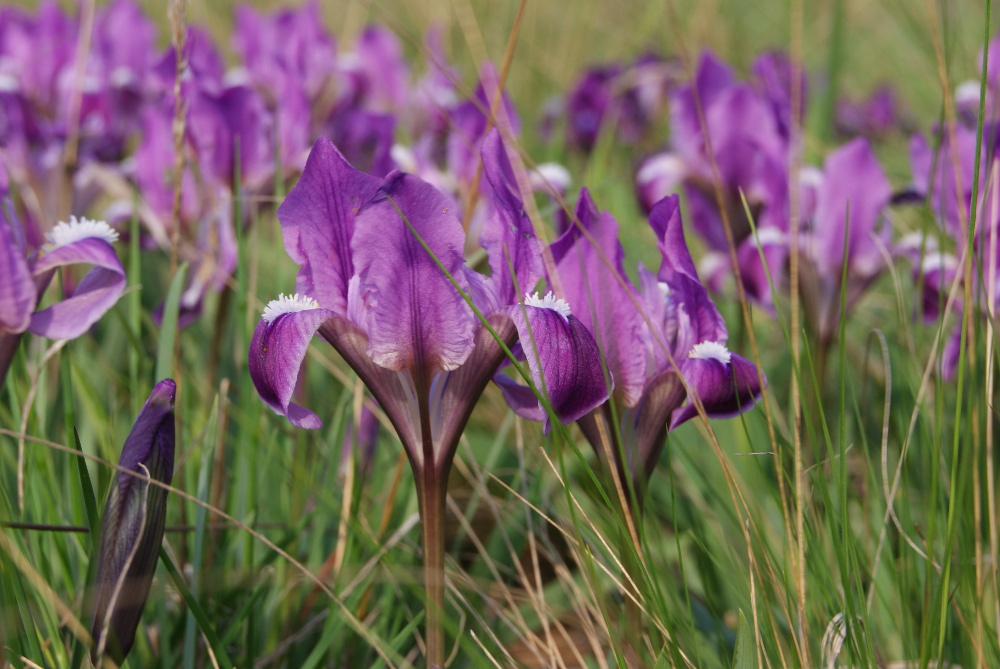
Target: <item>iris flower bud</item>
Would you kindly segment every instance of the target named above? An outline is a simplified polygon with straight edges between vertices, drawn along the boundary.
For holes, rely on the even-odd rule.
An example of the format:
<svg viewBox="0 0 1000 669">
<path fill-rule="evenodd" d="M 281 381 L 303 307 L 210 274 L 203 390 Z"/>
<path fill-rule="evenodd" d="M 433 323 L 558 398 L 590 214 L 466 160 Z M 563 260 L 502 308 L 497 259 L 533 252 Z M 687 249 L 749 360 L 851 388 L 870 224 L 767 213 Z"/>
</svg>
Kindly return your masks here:
<svg viewBox="0 0 1000 669">
<path fill-rule="evenodd" d="M 120 665 L 132 646 L 135 634 L 150 588 L 164 532 L 167 490 L 142 477 L 168 485 L 172 478 L 175 446 L 174 405 L 176 383 L 167 378 L 155 386 L 139 415 L 124 445 L 117 473 L 112 484 L 102 519 L 92 630 L 94 642 L 92 653 L 95 665 L 100 666 L 101 657 L 107 655 Z"/>
</svg>

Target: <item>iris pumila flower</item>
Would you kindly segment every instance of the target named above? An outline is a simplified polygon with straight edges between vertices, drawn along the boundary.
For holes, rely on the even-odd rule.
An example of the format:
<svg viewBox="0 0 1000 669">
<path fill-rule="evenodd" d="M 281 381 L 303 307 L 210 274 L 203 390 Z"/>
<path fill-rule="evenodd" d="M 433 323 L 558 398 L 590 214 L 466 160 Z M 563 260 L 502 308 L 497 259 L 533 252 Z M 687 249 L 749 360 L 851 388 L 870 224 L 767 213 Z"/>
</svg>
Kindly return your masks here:
<svg viewBox="0 0 1000 669">
<path fill-rule="evenodd" d="M 610 64 L 593 67 L 584 72 L 567 95 L 565 100 L 566 140 L 568 145 L 587 153 L 592 151 L 604 127 L 613 128 L 618 142 L 634 145 L 641 140 L 655 121 L 659 120 L 669 95 L 669 91 L 677 77 L 680 65 L 648 53 L 628 65 Z"/>
<path fill-rule="evenodd" d="M 102 519 L 95 596 L 93 600 L 92 655 L 96 666 L 101 666 L 100 660 L 106 653 L 120 666 L 131 648 L 152 581 L 164 532 L 167 490 L 136 475 L 169 485 L 172 478 L 175 446 L 174 405 L 176 386 L 173 380 L 166 379 L 157 383 L 142 409 L 124 444 L 118 470 L 113 480 Z"/>
<path fill-rule="evenodd" d="M 804 170 L 802 208 L 803 225 L 800 234 L 802 251 L 800 272 L 803 306 L 809 324 L 823 347 L 835 337 L 841 314 L 841 282 L 846 263 L 846 302 L 842 310 L 848 315 L 864 292 L 888 266 L 887 261 L 895 252 L 887 212 L 892 195 L 890 184 L 866 138 L 856 138 L 828 156 L 821 170 Z"/>
<path fill-rule="evenodd" d="M 59 223 L 47 234 L 47 243 L 27 258 L 23 232 L 8 201 L 0 202 L 0 386 L 2 384 L 22 334 L 27 331 L 53 339 L 73 339 L 87 331 L 117 300 L 126 285 L 125 273 L 112 245 L 119 235 L 102 221 L 71 217 L 68 223 Z M 92 268 L 79 282 L 69 297 L 36 311 L 45 290 L 59 267 L 88 263 Z"/>
<path fill-rule="evenodd" d="M 783 258 L 780 248 L 788 233 L 788 165 L 790 157 L 791 87 L 792 68 L 783 54 L 764 53 L 754 64 L 754 83 L 737 81 L 731 69 L 707 52 L 701 58 L 693 81 L 676 92 L 671 103 L 672 150 L 649 157 L 639 168 L 635 181 L 640 204 L 647 211 L 664 196 L 684 189 L 693 228 L 706 242 L 711 250 L 701 263 L 708 283 L 717 288 L 732 272 L 725 223 L 728 219 L 744 285 L 750 299 L 768 308 L 773 305 L 772 295 L 760 259 L 759 242 L 772 275 L 778 275 Z M 758 234 L 755 239 L 743 203 L 744 196 Z"/>
<path fill-rule="evenodd" d="M 657 275 L 640 266 L 638 289 L 631 282 L 623 268 L 624 253 L 618 238 L 618 224 L 609 213 L 597 211 L 586 189 L 582 191 L 573 225 L 550 247 L 568 304 L 598 341 L 604 364 L 616 382 L 610 399 L 577 422 L 602 460 L 609 450 L 621 475 L 629 476 L 640 491 L 655 467 L 668 432 L 699 414 L 695 397 L 709 417 L 732 417 L 751 408 L 762 394 L 757 369 L 751 362 L 726 349 L 727 331 L 724 321 L 699 279 L 685 242 L 677 196 L 667 197 L 653 207 L 650 219 L 663 260 Z M 501 378 L 507 401 L 523 417 L 541 419 L 538 409 L 522 401 L 524 390 Z M 604 444 L 602 434 L 610 436 L 612 443 Z"/>
<path fill-rule="evenodd" d="M 329 140 L 321 138 L 315 144 L 303 174 L 278 211 L 287 252 L 300 266 L 295 295 L 270 302 L 251 339 L 249 355 L 250 374 L 263 401 L 298 427 L 316 429 L 323 425 L 316 414 L 292 401 L 299 370 L 311 338 L 317 334 L 334 347 L 360 377 L 396 429 L 414 471 L 420 503 L 424 545 L 425 582 L 428 592 L 428 665 L 443 664 L 443 634 L 436 617 L 443 607 L 443 522 L 446 484 L 458 440 L 477 400 L 505 355 L 503 348 L 521 340 L 536 387 L 545 390 L 554 416 L 562 422 L 572 422 L 606 400 L 608 393 L 595 340 L 564 303 L 520 297 L 535 286 L 541 274 L 540 251 L 516 189 L 504 148 L 496 131 L 484 141 L 483 162 L 495 206 L 481 236 L 492 274 L 487 277 L 466 267 L 461 251 L 466 243 L 458 206 L 447 196 L 413 175 L 395 171 L 382 180 L 354 170 Z"/>
<path fill-rule="evenodd" d="M 987 141 L 986 135 L 996 133 L 997 123 L 991 123 L 992 129 L 984 127 L 984 136 L 981 147 L 976 227 L 972 238 L 972 249 L 968 248 L 969 221 L 975 177 L 976 129 L 959 123 L 946 130 L 938 129 L 940 144 L 935 154 L 922 136 L 914 135 L 910 144 L 913 193 L 924 199 L 939 223 L 941 229 L 928 238 L 915 235 L 900 243 L 914 262 L 913 276 L 921 293 L 921 311 L 925 322 L 933 323 L 942 316 L 941 309 L 946 306 L 953 282 L 960 282 L 951 309 L 959 314 L 971 305 L 964 304 L 964 273 L 961 265 L 969 251 L 977 256 L 972 274 L 972 291 L 978 308 L 985 314 L 995 313 L 1000 303 L 1000 281 L 990 282 L 1000 264 L 1000 215 L 997 210 L 997 181 L 989 176 L 997 169 L 996 142 Z M 943 350 L 941 372 L 945 379 L 951 379 L 956 372 L 960 354 L 962 322 L 959 318 Z"/>
</svg>

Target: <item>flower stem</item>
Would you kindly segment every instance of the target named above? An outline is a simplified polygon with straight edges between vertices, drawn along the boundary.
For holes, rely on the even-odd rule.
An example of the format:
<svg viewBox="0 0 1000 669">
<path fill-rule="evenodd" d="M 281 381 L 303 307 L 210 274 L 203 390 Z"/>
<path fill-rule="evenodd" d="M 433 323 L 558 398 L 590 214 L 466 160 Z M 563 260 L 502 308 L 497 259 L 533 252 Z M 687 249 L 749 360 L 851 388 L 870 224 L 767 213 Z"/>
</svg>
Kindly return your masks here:
<svg viewBox="0 0 1000 669">
<path fill-rule="evenodd" d="M 426 464 L 421 472 L 416 472 L 416 478 L 419 483 L 418 489 L 422 539 L 424 584 L 426 596 L 425 630 L 426 642 L 426 666 L 430 669 L 443 669 L 445 661 L 445 640 L 443 627 L 445 583 L 444 565 L 445 549 L 445 515 L 448 473 Z"/>
</svg>

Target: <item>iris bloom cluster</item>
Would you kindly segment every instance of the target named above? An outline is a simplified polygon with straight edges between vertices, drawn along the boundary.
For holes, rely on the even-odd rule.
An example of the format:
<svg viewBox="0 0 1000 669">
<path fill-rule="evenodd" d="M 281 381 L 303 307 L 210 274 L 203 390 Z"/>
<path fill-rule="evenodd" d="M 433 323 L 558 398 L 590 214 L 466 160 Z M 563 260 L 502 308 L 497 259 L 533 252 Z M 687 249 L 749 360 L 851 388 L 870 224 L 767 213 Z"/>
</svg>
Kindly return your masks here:
<svg viewBox="0 0 1000 669">
<path fill-rule="evenodd" d="M 654 206 L 649 218 L 663 260 L 656 274 L 639 265 L 639 286 L 634 286 L 624 269 L 624 253 L 618 238 L 618 224 L 609 212 L 599 212 L 585 188 L 577 205 L 573 225 L 550 247 L 558 276 L 570 306 L 599 343 L 602 363 L 615 384 L 609 400 L 577 421 L 600 458 L 610 454 L 620 472 L 642 488 L 656 466 L 668 432 L 702 412 L 711 417 L 731 417 L 751 408 L 761 395 L 763 378 L 752 363 L 726 349 L 727 330 L 722 317 L 699 279 L 685 241 L 677 196 L 669 196 Z M 543 418 L 530 400 L 533 395 L 507 377 L 498 377 L 509 403 L 523 418 Z"/>
<path fill-rule="evenodd" d="M 994 72 L 1000 58 L 1000 38 L 994 38 L 990 45 L 990 73 L 987 77 L 982 140 L 980 144 L 979 173 L 975 173 L 980 89 L 979 81 L 962 83 L 955 92 L 956 113 L 954 122 L 934 127 L 931 141 L 917 133 L 910 139 L 911 187 L 907 199 L 917 198 L 927 204 L 941 229 L 926 236 L 918 234 L 909 237 L 901 244 L 913 261 L 913 275 L 921 294 L 920 312 L 926 322 L 934 322 L 943 316 L 945 306 L 958 315 L 972 307 L 991 317 L 1000 305 L 1000 238 L 1000 182 L 997 151 L 1000 146 L 1000 82 Z M 941 362 L 941 373 L 948 380 L 955 375 L 961 351 L 962 319 L 958 319 L 945 345 Z M 978 258 L 971 273 L 973 304 L 967 304 L 964 297 L 966 276 L 962 270 L 969 253 Z M 976 213 L 975 228 L 970 232 L 974 193 Z"/>
<path fill-rule="evenodd" d="M 536 388 L 543 388 L 548 410 L 561 422 L 572 422 L 606 400 L 608 393 L 595 339 L 562 300 L 525 295 L 540 280 L 541 253 L 521 202 L 503 144 L 496 130 L 483 143 L 482 158 L 493 206 L 480 238 L 489 258 L 490 276 L 469 269 L 462 256 L 466 238 L 455 201 L 418 177 L 395 171 L 382 180 L 355 170 L 328 139 L 317 140 L 300 180 L 278 210 L 287 252 L 300 267 L 295 295 L 270 302 L 250 342 L 249 370 L 262 400 L 298 427 L 316 429 L 323 425 L 316 414 L 292 401 L 300 368 L 310 341 L 317 334 L 337 350 L 360 377 L 394 426 L 412 466 L 420 501 L 428 608 L 428 662 L 432 665 L 443 661 L 443 633 L 438 620 L 443 607 L 443 525 L 447 480 L 458 441 L 475 404 L 511 346 L 520 340 Z"/>
<path fill-rule="evenodd" d="M 794 83 L 795 69 L 784 55 L 767 52 L 754 62 L 752 82 L 738 82 L 730 68 L 707 53 L 701 57 L 693 82 L 679 90 L 672 100 L 672 150 L 649 158 L 637 171 L 637 188 L 640 201 L 646 208 L 666 194 L 680 190 L 686 194 L 694 229 L 712 249 L 702 262 L 710 285 L 718 289 L 731 274 L 730 243 L 734 248 L 739 274 L 748 299 L 773 310 L 775 295 L 789 286 L 788 259 L 791 249 L 790 163 L 799 148 L 794 137 L 793 92 L 800 94 L 804 110 L 809 88 L 803 74 Z M 858 137 L 831 152 L 822 167 L 806 166 L 799 171 L 797 202 L 801 286 L 808 324 L 823 347 L 836 335 L 840 313 L 849 313 L 864 292 L 886 268 L 898 251 L 892 239 L 887 212 L 892 199 L 891 187 L 867 139 Z M 841 277 L 846 275 L 846 304 L 840 304 Z"/>
</svg>

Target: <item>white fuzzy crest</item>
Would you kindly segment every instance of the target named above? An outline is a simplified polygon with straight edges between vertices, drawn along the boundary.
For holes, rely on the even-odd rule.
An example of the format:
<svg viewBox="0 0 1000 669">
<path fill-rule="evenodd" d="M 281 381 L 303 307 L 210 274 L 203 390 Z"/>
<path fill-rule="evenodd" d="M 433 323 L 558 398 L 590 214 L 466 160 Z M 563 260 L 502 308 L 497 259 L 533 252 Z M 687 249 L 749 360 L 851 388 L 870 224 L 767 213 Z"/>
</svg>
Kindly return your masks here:
<svg viewBox="0 0 1000 669">
<path fill-rule="evenodd" d="M 47 240 L 54 249 L 89 238 L 100 238 L 110 244 L 116 242 L 119 236 L 105 221 L 99 221 L 86 218 L 78 218 L 71 215 L 69 222 L 59 222 L 47 235 Z"/>
<path fill-rule="evenodd" d="M 711 341 L 706 341 L 695 345 L 691 350 L 688 356 L 689 358 L 704 359 L 709 360 L 714 359 L 728 365 L 731 360 L 731 353 L 723 343 Z"/>
<path fill-rule="evenodd" d="M 319 308 L 318 302 L 313 298 L 296 293 L 292 295 L 279 294 L 278 300 L 271 300 L 263 311 L 262 318 L 269 323 L 279 316 L 288 313 L 292 313 Z"/>
<path fill-rule="evenodd" d="M 543 298 L 539 298 L 537 292 L 530 295 L 526 293 L 524 303 L 527 306 L 551 309 L 556 311 L 565 318 L 568 318 L 571 313 L 569 305 L 564 299 L 556 297 L 551 290 Z"/>
</svg>

